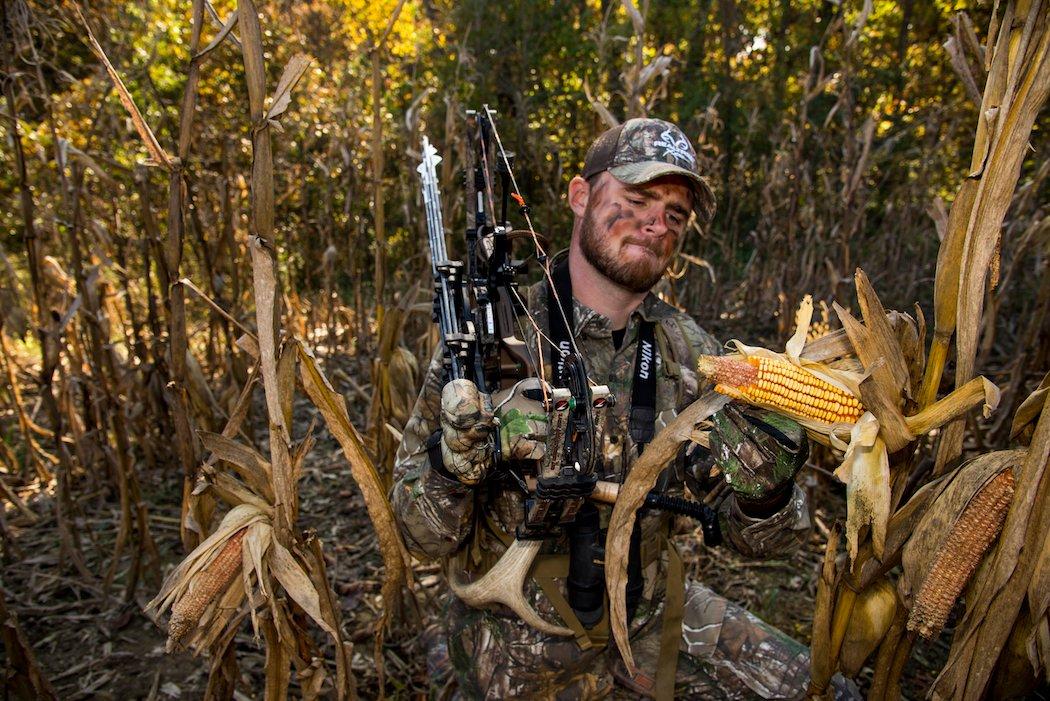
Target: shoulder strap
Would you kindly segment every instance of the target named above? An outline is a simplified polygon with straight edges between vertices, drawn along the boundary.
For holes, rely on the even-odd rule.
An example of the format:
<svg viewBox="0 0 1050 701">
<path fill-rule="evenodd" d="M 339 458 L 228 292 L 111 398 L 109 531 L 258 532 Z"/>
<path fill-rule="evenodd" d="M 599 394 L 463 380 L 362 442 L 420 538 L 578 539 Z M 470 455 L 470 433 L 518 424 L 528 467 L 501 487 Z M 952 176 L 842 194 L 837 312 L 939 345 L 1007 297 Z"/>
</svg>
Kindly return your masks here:
<svg viewBox="0 0 1050 701">
<path fill-rule="evenodd" d="M 668 562 L 665 589 L 665 607 L 661 624 L 656 679 L 655 698 L 659 701 L 672 701 L 674 697 L 674 690 L 677 668 L 679 648 L 682 634 L 682 624 L 684 612 L 684 570 L 682 560 L 674 544 L 668 537 L 664 539 L 668 554 Z"/>
<path fill-rule="evenodd" d="M 646 444 L 651 441 L 654 435 L 656 394 L 656 361 L 657 349 L 655 337 L 655 322 L 643 320 L 639 326 L 629 422 L 629 431 L 632 439 L 638 447 L 640 455 Z"/>
<path fill-rule="evenodd" d="M 565 358 L 571 351 L 571 331 L 566 322 L 571 324 L 573 319 L 572 288 L 567 258 L 553 268 L 551 275 L 554 285 L 552 289 L 550 282 L 547 283 L 548 322 L 550 335 L 553 342 L 550 349 L 550 361 L 552 369 L 552 378 L 554 386 L 564 386 L 564 366 Z"/>
<path fill-rule="evenodd" d="M 654 435 L 656 392 L 656 323 L 652 321 L 642 321 L 639 326 L 629 422 L 630 436 L 641 452 Z M 565 323 L 572 319 L 572 287 L 568 259 L 554 267 L 551 275 L 553 286 L 548 281 L 547 290 L 548 321 L 550 335 L 553 342 L 549 352 L 554 385 L 564 386 L 564 360 L 571 348 L 571 331 Z"/>
</svg>

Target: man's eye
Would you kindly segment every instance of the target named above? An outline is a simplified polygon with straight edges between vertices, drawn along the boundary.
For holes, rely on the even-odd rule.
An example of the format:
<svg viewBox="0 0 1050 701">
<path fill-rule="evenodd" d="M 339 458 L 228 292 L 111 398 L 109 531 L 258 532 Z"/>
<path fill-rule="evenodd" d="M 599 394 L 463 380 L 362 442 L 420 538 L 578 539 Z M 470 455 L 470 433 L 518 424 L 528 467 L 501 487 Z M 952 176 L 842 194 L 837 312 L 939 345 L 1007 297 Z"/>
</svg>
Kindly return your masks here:
<svg viewBox="0 0 1050 701">
<path fill-rule="evenodd" d="M 627 198 L 628 203 L 634 206 L 641 206 L 645 203 L 643 200 L 636 198 Z"/>
</svg>

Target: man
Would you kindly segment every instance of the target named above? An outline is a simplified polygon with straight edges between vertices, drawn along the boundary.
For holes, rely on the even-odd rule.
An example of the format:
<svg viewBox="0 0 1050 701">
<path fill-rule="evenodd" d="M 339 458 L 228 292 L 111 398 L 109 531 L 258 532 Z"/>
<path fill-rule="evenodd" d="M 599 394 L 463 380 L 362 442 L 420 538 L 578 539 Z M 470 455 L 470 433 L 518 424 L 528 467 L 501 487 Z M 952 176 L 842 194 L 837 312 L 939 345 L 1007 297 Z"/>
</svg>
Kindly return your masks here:
<svg viewBox="0 0 1050 701">
<path fill-rule="evenodd" d="M 584 358 L 590 381 L 607 385 L 615 399 L 608 418 L 600 464 L 602 479 L 620 481 L 652 437 L 701 392 L 694 368 L 699 354 L 718 354 L 722 346 L 686 315 L 665 304 L 649 291 L 665 271 L 693 212 L 706 219 L 713 209 L 713 195 L 698 171 L 695 153 L 686 136 L 673 124 L 653 119 L 633 119 L 602 134 L 588 151 L 583 174 L 572 179 L 567 197 L 575 219 L 568 255 L 554 259 L 552 278 L 529 289 L 526 345 L 544 357 L 545 380 L 560 387 L 558 338 Z M 462 696 L 469 698 L 601 698 L 617 685 L 642 696 L 675 694 L 695 698 L 794 698 L 804 691 L 809 666 L 805 648 L 694 581 L 682 586 L 681 562 L 669 541 L 671 516 L 654 510 L 641 512 L 631 558 L 628 594 L 632 646 L 642 673 L 631 679 L 610 643 L 601 590 L 585 592 L 598 607 L 581 605 L 582 586 L 563 569 L 573 530 L 547 538 L 525 588 L 526 598 L 545 619 L 569 625 L 577 635 L 564 637 L 541 634 L 506 610 L 475 610 L 453 597 L 445 616 L 448 650 Z M 444 384 L 440 355 L 431 364 L 398 453 L 392 499 L 406 543 L 417 558 L 444 559 L 448 571 L 477 579 L 499 558 L 525 515 L 521 483 L 491 469 L 492 401 L 466 379 Z M 686 483 L 701 495 L 714 461 L 732 490 L 718 511 L 722 539 L 750 557 L 785 553 L 799 544 L 810 528 L 805 496 L 792 480 L 809 454 L 805 434 L 797 424 L 776 415 L 729 406 L 715 415 L 710 459 L 702 449 L 683 456 L 659 481 L 664 492 L 679 494 Z M 520 388 L 516 396 L 496 400 L 504 457 L 535 461 L 545 453 L 545 411 Z M 589 506 L 580 515 L 603 527 L 611 510 Z M 665 615 L 673 634 L 661 636 Z"/>
</svg>

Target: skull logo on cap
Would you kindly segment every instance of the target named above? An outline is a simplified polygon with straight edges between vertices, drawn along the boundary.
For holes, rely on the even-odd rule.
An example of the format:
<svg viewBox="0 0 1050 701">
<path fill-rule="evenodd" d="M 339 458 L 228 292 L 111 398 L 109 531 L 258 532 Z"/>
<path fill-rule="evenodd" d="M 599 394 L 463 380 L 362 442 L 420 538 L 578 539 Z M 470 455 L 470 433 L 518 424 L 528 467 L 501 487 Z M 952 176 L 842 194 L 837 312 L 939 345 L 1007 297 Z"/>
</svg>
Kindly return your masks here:
<svg viewBox="0 0 1050 701">
<path fill-rule="evenodd" d="M 664 157 L 671 156 L 676 161 L 681 160 L 686 162 L 692 167 L 695 163 L 695 159 L 691 152 L 690 146 L 687 140 L 683 136 L 676 139 L 671 130 L 669 129 L 663 132 L 660 137 L 654 144 L 662 148 Z"/>
</svg>

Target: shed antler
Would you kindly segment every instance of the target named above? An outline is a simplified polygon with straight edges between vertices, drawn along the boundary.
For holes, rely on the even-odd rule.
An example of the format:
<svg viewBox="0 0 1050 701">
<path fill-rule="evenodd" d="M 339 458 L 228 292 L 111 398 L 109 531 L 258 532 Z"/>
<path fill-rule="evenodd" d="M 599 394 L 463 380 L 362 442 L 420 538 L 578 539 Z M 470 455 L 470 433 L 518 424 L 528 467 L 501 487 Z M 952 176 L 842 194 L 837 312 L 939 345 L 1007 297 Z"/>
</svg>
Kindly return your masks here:
<svg viewBox="0 0 1050 701">
<path fill-rule="evenodd" d="M 542 540 L 523 540 L 515 539 L 504 554 L 490 570 L 476 582 L 468 583 L 463 580 L 461 571 L 453 571 L 449 579 L 453 593 L 471 607 L 480 608 L 492 603 L 499 603 L 508 607 L 525 622 L 541 632 L 552 635 L 570 636 L 574 634 L 569 628 L 553 624 L 545 620 L 526 602 L 523 591 L 525 578 L 542 544 Z"/>
</svg>

